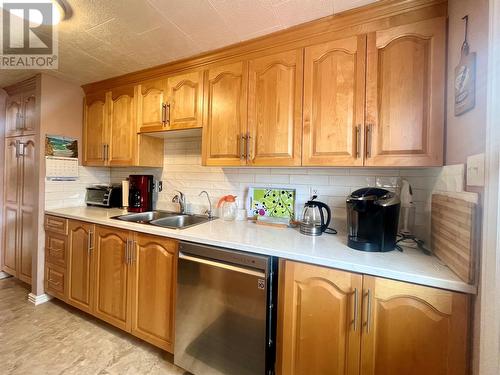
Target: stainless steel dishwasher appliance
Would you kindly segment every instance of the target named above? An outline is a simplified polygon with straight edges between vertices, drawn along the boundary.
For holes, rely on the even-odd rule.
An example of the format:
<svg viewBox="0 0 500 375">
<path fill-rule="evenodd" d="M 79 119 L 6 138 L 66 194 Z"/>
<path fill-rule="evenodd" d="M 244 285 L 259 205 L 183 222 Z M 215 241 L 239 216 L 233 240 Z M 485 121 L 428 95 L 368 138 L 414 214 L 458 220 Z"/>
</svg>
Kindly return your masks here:
<svg viewBox="0 0 500 375">
<path fill-rule="evenodd" d="M 181 242 L 179 252 L 174 355 L 174 363 L 195 375 L 274 375 L 275 354 L 277 279 L 277 258 L 189 243 Z"/>
</svg>

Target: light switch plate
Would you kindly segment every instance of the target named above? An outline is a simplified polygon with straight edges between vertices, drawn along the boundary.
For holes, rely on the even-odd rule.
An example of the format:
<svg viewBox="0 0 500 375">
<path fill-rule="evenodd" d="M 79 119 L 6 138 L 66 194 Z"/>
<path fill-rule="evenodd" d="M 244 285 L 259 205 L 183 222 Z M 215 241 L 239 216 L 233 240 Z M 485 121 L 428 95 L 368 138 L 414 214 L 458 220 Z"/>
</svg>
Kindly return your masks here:
<svg viewBox="0 0 500 375">
<path fill-rule="evenodd" d="M 467 164 L 466 185 L 471 186 L 484 187 L 485 183 L 485 178 L 484 174 L 485 168 L 485 155 L 483 152 L 482 154 L 472 155 L 467 158 Z"/>
</svg>

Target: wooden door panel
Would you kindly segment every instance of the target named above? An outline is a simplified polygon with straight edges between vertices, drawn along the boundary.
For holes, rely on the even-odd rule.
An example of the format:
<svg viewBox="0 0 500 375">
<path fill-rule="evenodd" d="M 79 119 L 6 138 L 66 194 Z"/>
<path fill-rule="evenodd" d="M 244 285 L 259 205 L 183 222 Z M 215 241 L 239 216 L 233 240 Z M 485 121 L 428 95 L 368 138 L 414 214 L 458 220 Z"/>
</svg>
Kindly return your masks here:
<svg viewBox="0 0 500 375">
<path fill-rule="evenodd" d="M 91 166 L 101 166 L 105 164 L 104 155 L 104 146 L 106 143 L 106 118 L 107 114 L 106 111 L 105 94 L 98 94 L 100 95 L 87 96 L 85 100 L 84 111 L 84 131 L 83 138 L 84 145 L 83 149 L 84 155 L 84 164 Z"/>
<path fill-rule="evenodd" d="M 36 241 L 34 219 L 35 213 L 31 207 L 21 207 L 19 213 L 19 228 L 17 252 L 18 261 L 17 264 L 17 277 L 26 283 L 31 284 L 32 270 L 32 253 L 37 245 Z"/>
<path fill-rule="evenodd" d="M 93 249 L 94 245 L 91 233 L 95 230 L 93 225 L 73 220 L 70 219 L 68 227 L 68 303 L 69 303 L 87 312 L 92 312 L 93 308 L 93 291 L 92 286 L 94 278 L 93 259 Z"/>
<path fill-rule="evenodd" d="M 35 132 L 36 128 L 37 117 L 36 108 L 36 93 L 32 92 L 33 93 L 28 93 L 24 95 L 23 100 L 24 104 L 23 113 L 24 111 L 23 118 L 23 134 L 30 134 Z"/>
<path fill-rule="evenodd" d="M 302 107 L 303 63 L 303 55 L 302 50 L 295 50 L 251 60 L 249 64 L 249 72 L 248 123 L 250 136 L 249 147 L 249 163 L 255 165 L 277 166 L 286 165 L 301 165 Z"/>
<path fill-rule="evenodd" d="M 445 18 L 436 18 L 412 24 L 400 26 L 368 34 L 367 75 L 367 122 L 369 126 L 367 137 L 366 165 L 388 166 L 392 165 L 421 166 L 442 165 L 443 157 L 445 52 Z"/>
<path fill-rule="evenodd" d="M 4 271 L 14 276 L 17 276 L 17 259 L 16 252 L 18 240 L 17 241 L 18 231 L 18 208 L 16 204 L 15 206 L 9 205 L 4 206 L 4 236 L 3 259 L 3 265 Z"/>
<path fill-rule="evenodd" d="M 128 237 L 128 232 L 111 228 L 107 228 L 96 226 L 95 245 L 96 249 L 95 258 L 95 315 L 104 320 L 124 330 L 130 330 L 129 307 L 129 292 L 128 294 L 129 282 L 128 265 L 126 262 L 126 253 Z"/>
<path fill-rule="evenodd" d="M 173 351 L 175 291 L 176 279 L 177 249 L 177 241 L 137 233 L 136 245 L 134 251 L 132 291 L 132 333 L 137 336 L 159 347 L 171 352 Z"/>
<path fill-rule="evenodd" d="M 47 263 L 66 269 L 67 265 L 66 263 L 67 259 L 67 242 L 68 244 L 67 236 L 56 233 L 53 233 L 49 231 L 45 231 L 45 259 Z"/>
<path fill-rule="evenodd" d="M 17 144 L 21 141 L 19 139 L 15 139 L 7 138 L 5 141 L 5 155 L 4 188 L 5 203 L 12 205 L 17 205 L 19 201 L 19 190 L 18 188 L 20 184 L 20 161 L 17 153 L 17 149 L 16 142 Z"/>
<path fill-rule="evenodd" d="M 361 146 L 361 128 L 364 122 L 366 36 L 353 37 L 330 42 L 306 48 L 305 52 L 304 93 L 304 132 L 302 160 L 304 165 L 353 166 L 360 166 L 363 162 Z"/>
<path fill-rule="evenodd" d="M 36 154 L 37 150 L 35 144 L 35 139 L 32 135 L 31 137 L 25 137 L 21 138 L 22 148 L 22 157 L 20 158 L 21 166 L 20 172 L 22 184 L 20 191 L 20 205 L 23 207 L 32 209 L 37 203 L 37 190 L 38 182 L 36 179 L 36 169 L 35 165 L 37 156 Z"/>
<path fill-rule="evenodd" d="M 248 80 L 248 62 L 240 62 L 233 64 L 212 68 L 206 72 L 205 93 L 205 125 L 203 131 L 203 156 L 205 165 L 214 165 L 229 166 L 246 164 L 244 139 L 242 143 L 242 137 L 246 136 L 247 130 L 247 102 Z"/>
<path fill-rule="evenodd" d="M 45 286 L 46 292 L 62 300 L 66 301 L 66 273 L 64 269 L 54 265 L 50 264 L 45 264 Z"/>
<path fill-rule="evenodd" d="M 281 374 L 294 375 L 318 374 L 317 375 L 357 374 L 359 370 L 359 358 L 360 324 L 359 317 L 354 323 L 355 315 L 354 306 L 360 307 L 360 301 L 363 276 L 346 272 L 288 261 L 284 261 L 279 272 L 284 276 L 280 297 L 280 319 L 282 323 L 278 323 L 279 345 L 278 343 L 279 358 L 278 365 L 281 369 Z"/>
<path fill-rule="evenodd" d="M 20 94 L 18 95 L 14 95 L 8 98 L 6 104 L 5 133 L 6 137 L 19 135 L 22 131 L 20 129 L 22 125 L 22 95 Z"/>
<path fill-rule="evenodd" d="M 193 72 L 170 77 L 168 79 L 169 107 L 167 119 L 167 129 L 181 129 L 202 127 L 203 84 L 203 71 L 198 72 Z"/>
<path fill-rule="evenodd" d="M 141 83 L 138 88 L 138 117 L 138 130 L 143 133 L 160 131 L 164 131 L 166 126 L 164 122 L 166 114 L 163 109 L 163 105 L 167 103 L 167 84 L 166 80 L 157 80 L 153 81 Z"/>
<path fill-rule="evenodd" d="M 110 108 L 110 118 L 108 144 L 109 144 L 109 158 L 108 162 L 110 166 L 119 166 L 121 165 L 130 166 L 134 164 L 135 147 L 136 137 L 136 128 L 134 116 L 134 91 L 131 87 L 113 91 L 109 98 Z"/>
<path fill-rule="evenodd" d="M 369 327 L 365 322 L 362 336 L 362 366 L 361 373 L 365 375 L 398 375 L 402 374 L 413 375 L 466 375 L 468 367 L 468 296 L 463 294 L 373 277 L 364 276 L 364 291 L 370 290 L 372 301 L 365 304 L 367 309 L 371 307 L 370 314 L 366 309 L 364 321 L 369 319 Z"/>
</svg>

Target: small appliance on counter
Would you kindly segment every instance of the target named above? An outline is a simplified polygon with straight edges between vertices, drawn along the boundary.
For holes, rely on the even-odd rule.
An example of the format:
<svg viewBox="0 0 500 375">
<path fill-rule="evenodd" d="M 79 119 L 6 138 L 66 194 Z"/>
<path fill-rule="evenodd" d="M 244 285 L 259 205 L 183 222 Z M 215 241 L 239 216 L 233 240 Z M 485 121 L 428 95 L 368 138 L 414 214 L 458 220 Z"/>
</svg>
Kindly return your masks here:
<svg viewBox="0 0 500 375">
<path fill-rule="evenodd" d="M 314 194 L 311 199 L 305 203 L 299 223 L 300 232 L 303 234 L 313 236 L 318 236 L 328 230 L 328 233 L 336 234 L 336 231 L 328 227 L 331 220 L 331 209 L 325 203 L 314 200 L 318 197 Z"/>
<path fill-rule="evenodd" d="M 373 187 L 368 187 L 354 191 L 348 198 L 346 202 L 347 206 L 348 246 L 354 249 L 371 252 L 385 252 L 394 250 L 396 246 L 399 220 L 400 204 L 400 199 L 396 194 L 387 190 Z"/>
<path fill-rule="evenodd" d="M 97 206 L 109 208 L 118 207 L 122 207 L 122 190 L 121 186 L 117 185 L 94 185 L 96 186 L 87 187 L 86 192 L 85 203 L 89 206 Z"/>
<path fill-rule="evenodd" d="M 141 212 L 152 211 L 153 207 L 153 175 L 129 175 L 129 188 L 128 211 L 131 212 Z"/>
</svg>

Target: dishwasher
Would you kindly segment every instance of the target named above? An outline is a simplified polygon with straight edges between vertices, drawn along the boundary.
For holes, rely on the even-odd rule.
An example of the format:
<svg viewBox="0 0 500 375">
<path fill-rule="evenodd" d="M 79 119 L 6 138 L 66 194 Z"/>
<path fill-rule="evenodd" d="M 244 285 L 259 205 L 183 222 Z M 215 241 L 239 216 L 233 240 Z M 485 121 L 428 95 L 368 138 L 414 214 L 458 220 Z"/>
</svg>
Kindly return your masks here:
<svg viewBox="0 0 500 375">
<path fill-rule="evenodd" d="M 196 375 L 274 375 L 275 355 L 277 279 L 278 262 L 276 258 L 186 242 L 181 242 L 179 248 L 179 256 L 177 280 L 177 296 L 175 322 L 174 364 Z"/>
</svg>

